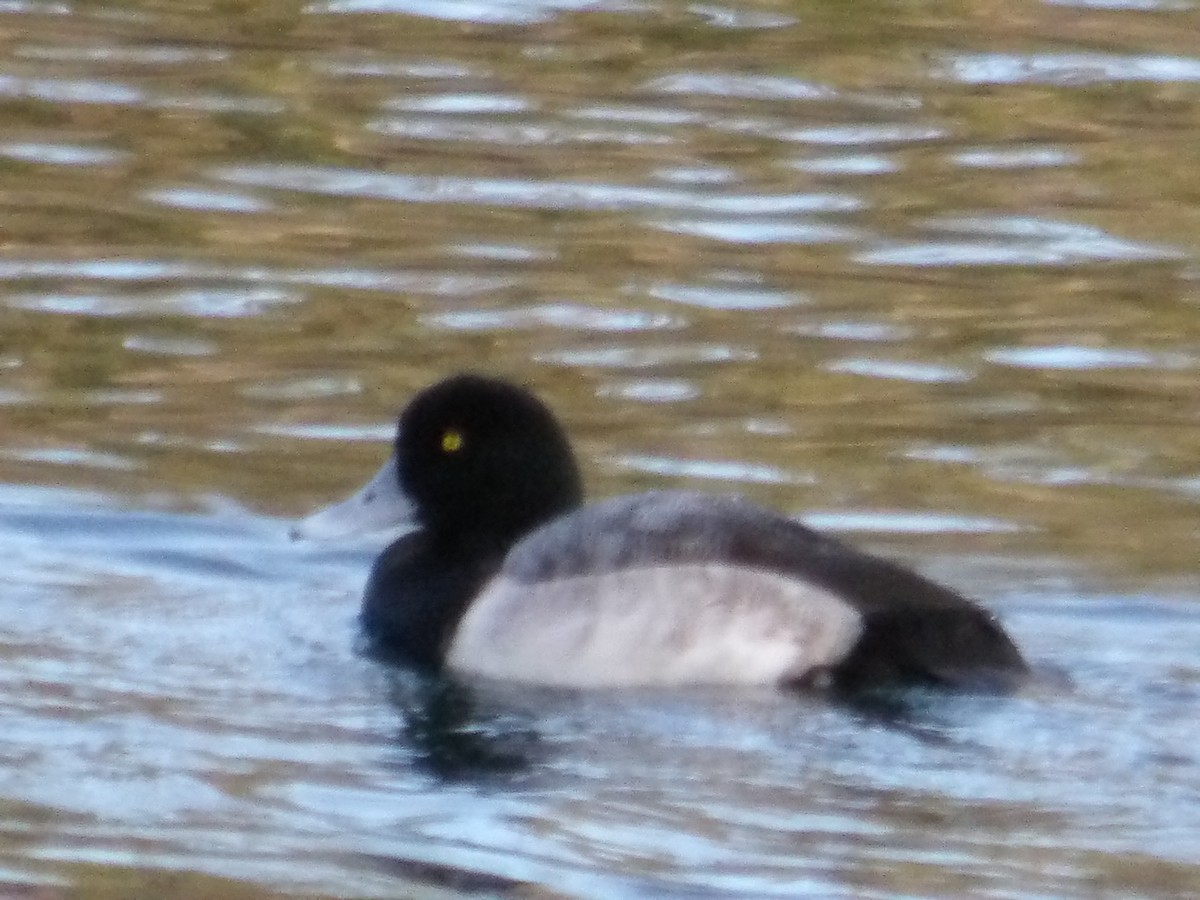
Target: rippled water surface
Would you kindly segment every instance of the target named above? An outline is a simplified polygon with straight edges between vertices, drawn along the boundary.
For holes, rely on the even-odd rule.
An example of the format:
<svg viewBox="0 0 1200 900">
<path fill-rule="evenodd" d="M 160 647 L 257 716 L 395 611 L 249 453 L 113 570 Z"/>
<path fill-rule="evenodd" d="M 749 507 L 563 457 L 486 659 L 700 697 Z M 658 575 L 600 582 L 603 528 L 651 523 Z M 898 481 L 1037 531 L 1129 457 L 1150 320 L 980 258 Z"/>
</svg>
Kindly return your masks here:
<svg viewBox="0 0 1200 900">
<path fill-rule="evenodd" d="M 1200 893 L 1200 11 L 1191 0 L 875 3 L 576 0 L 99 3 L 0 2 L 0 893 L 13 897 L 566 895 L 587 897 L 1196 896 Z M 285 537 L 289 520 L 346 492 L 379 464 L 397 407 L 418 387 L 465 367 L 529 382 L 563 415 L 595 496 L 666 485 L 739 491 L 932 574 L 995 608 L 1045 676 L 1016 698 L 911 696 L 903 709 L 849 710 L 771 691 L 577 694 L 424 684 L 355 653 L 357 595 L 378 541 L 296 546 Z"/>
</svg>

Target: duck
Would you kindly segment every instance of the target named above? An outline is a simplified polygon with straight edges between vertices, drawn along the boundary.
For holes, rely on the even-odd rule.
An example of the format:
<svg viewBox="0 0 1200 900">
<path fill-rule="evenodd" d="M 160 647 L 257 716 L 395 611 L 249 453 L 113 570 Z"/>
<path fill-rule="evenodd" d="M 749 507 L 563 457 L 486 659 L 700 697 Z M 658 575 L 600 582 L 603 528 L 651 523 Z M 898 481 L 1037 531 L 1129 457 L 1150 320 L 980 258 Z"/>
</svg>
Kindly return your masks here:
<svg viewBox="0 0 1200 900">
<path fill-rule="evenodd" d="M 564 429 L 550 408 L 526 387 L 488 375 L 463 372 L 416 392 L 399 416 L 391 455 L 371 480 L 350 498 L 306 517 L 292 529 L 293 538 L 325 538 L 388 528 L 408 528 L 375 559 L 364 592 L 360 621 L 369 652 L 405 666 L 457 676 L 569 688 L 602 688 L 760 685 L 856 692 L 916 685 L 975 691 L 1011 691 L 1029 676 L 1030 666 L 995 616 L 981 605 L 895 561 L 879 557 L 737 495 L 681 490 L 654 490 L 585 503 L 580 467 Z"/>
</svg>

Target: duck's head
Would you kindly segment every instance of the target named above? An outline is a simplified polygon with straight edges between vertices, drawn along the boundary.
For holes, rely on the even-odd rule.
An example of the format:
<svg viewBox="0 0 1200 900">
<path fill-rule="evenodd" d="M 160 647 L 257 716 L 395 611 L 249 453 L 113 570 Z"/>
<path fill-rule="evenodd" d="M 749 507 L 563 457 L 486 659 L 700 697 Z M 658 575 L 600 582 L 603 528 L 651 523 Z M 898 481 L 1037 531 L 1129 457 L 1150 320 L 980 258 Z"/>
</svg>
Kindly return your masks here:
<svg viewBox="0 0 1200 900">
<path fill-rule="evenodd" d="M 453 376 L 418 392 L 400 414 L 391 457 L 365 486 L 348 499 L 311 515 L 292 529 L 293 538 L 328 537 L 409 525 L 424 529 L 432 535 L 462 539 L 474 536 L 510 543 L 542 523 L 581 504 L 583 493 L 579 470 L 566 435 L 549 409 L 528 390 L 498 379 L 471 374 Z"/>
</svg>

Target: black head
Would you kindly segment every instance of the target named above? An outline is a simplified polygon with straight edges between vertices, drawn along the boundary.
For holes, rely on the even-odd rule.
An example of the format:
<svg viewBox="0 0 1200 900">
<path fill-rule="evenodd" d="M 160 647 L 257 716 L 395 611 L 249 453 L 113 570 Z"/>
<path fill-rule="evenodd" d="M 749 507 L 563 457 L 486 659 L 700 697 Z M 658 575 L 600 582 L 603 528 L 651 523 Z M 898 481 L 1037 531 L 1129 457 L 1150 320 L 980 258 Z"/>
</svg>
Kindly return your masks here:
<svg viewBox="0 0 1200 900">
<path fill-rule="evenodd" d="M 566 435 L 549 409 L 527 390 L 497 379 L 466 374 L 448 378 L 418 393 L 401 414 L 394 448 L 399 486 L 415 505 L 417 521 L 432 534 L 457 537 L 476 535 L 510 543 L 550 519 L 583 503 L 582 480 Z"/>
</svg>

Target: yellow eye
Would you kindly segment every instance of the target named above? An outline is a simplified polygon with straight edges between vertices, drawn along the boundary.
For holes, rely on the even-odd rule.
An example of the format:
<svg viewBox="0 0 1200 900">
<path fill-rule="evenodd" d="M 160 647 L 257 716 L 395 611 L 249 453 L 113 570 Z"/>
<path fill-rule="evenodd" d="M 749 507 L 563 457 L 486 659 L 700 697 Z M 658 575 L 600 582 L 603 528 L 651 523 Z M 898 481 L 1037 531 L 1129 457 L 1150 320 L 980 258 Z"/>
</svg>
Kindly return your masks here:
<svg viewBox="0 0 1200 900">
<path fill-rule="evenodd" d="M 451 429 L 444 432 L 441 439 L 441 448 L 445 453 L 452 454 L 457 452 L 463 447 L 464 439 L 463 435 L 459 430 Z"/>
</svg>

